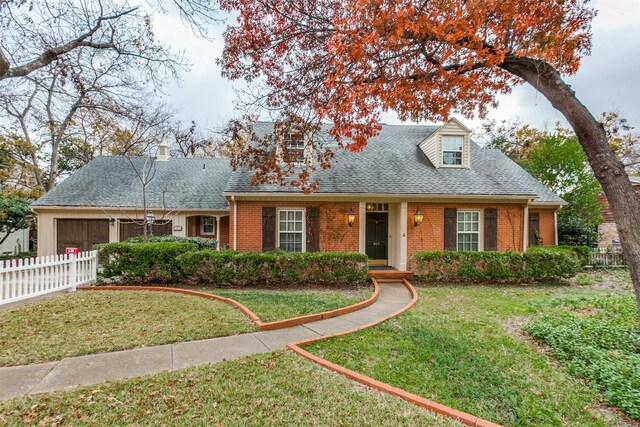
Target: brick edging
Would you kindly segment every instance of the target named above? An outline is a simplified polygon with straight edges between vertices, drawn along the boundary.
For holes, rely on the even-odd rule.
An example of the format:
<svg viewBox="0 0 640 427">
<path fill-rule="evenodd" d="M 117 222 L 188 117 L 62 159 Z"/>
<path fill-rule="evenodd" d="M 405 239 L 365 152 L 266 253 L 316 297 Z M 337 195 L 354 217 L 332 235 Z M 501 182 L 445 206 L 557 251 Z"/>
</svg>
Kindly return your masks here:
<svg viewBox="0 0 640 427">
<path fill-rule="evenodd" d="M 317 321 L 343 315 L 365 308 L 376 302 L 379 296 L 379 285 L 373 280 L 374 291 L 372 295 L 366 300 L 344 307 L 324 312 L 301 316 L 283 320 L 263 323 L 259 325 L 260 330 L 272 330 L 286 328 L 299 325 L 306 323 Z"/>
<path fill-rule="evenodd" d="M 374 292 L 368 299 L 348 306 L 328 311 L 306 315 L 270 322 L 263 322 L 257 315 L 244 305 L 234 299 L 222 297 L 217 295 L 196 291 L 178 288 L 146 286 L 81 286 L 76 289 L 80 290 L 135 290 L 177 293 L 205 298 L 220 301 L 231 305 L 238 309 L 254 323 L 260 331 L 267 330 L 273 330 L 286 328 L 343 315 L 365 308 L 373 304 L 378 299 L 379 293 L 379 284 L 373 279 Z"/>
<path fill-rule="evenodd" d="M 447 417 L 452 418 L 469 426 L 488 427 L 504 427 L 499 425 L 472 415 L 449 407 L 427 399 L 361 374 L 328 361 L 309 352 L 299 346 L 308 344 L 328 338 L 349 334 L 365 328 L 371 327 L 396 316 L 412 308 L 417 302 L 417 293 L 415 289 L 406 279 L 402 279 L 403 284 L 405 285 L 412 295 L 412 300 L 404 307 L 386 317 L 354 329 L 327 336 L 319 337 L 287 344 L 287 347 L 299 355 L 308 359 L 330 370 L 362 384 L 375 389 L 400 398 L 411 403 Z M 376 279 L 372 279 L 376 287 L 377 285 Z"/>
</svg>

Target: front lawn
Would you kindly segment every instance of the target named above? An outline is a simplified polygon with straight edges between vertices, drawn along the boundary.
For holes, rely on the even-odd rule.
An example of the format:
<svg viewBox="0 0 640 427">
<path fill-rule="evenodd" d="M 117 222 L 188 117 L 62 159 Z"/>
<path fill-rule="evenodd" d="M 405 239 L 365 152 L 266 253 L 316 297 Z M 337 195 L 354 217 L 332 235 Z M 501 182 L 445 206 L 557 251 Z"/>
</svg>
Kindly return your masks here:
<svg viewBox="0 0 640 427">
<path fill-rule="evenodd" d="M 354 304 L 369 298 L 372 293 L 372 287 L 330 289 L 326 288 L 319 290 L 302 289 L 280 290 L 250 289 L 225 289 L 206 287 L 192 289 L 233 299 L 244 305 L 260 317 L 263 322 L 269 322 L 332 310 Z"/>
<path fill-rule="evenodd" d="M 382 381 L 449 406 L 504 425 L 519 426 L 547 426 L 564 425 L 589 426 L 622 425 L 621 415 L 603 405 L 597 388 L 571 375 L 566 368 L 561 367 L 523 332 L 526 324 L 538 316 L 550 299 L 558 297 L 577 298 L 589 293 L 602 293 L 585 286 L 570 287 L 443 286 L 418 288 L 419 300 L 414 309 L 380 325 L 345 336 L 325 340 L 306 347 L 310 351 L 329 360 Z"/>
<path fill-rule="evenodd" d="M 0 403 L 0 425 L 149 425 L 296 426 L 409 426 L 452 427 L 461 425 L 452 420 L 446 419 L 394 397 L 361 386 L 288 352 L 275 352 L 212 365 L 189 368 L 169 373 L 161 373 L 146 377 L 108 383 L 31 397 L 23 397 Z"/>
<path fill-rule="evenodd" d="M 36 363 L 95 353 L 128 349 L 184 341 L 203 339 L 253 331 L 257 329 L 246 317 L 233 307 L 224 303 L 191 296 L 167 293 L 136 291 L 77 291 L 31 303 L 0 312 L 0 366 L 7 366 Z"/>
</svg>

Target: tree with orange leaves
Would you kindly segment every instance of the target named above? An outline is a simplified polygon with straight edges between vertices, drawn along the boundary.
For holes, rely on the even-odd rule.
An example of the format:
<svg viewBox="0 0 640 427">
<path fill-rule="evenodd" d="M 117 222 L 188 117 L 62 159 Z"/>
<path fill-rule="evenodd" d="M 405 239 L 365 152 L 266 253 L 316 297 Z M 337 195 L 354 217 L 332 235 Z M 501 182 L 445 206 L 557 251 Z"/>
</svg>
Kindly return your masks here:
<svg viewBox="0 0 640 427">
<path fill-rule="evenodd" d="M 564 115 L 576 134 L 611 204 L 629 266 L 640 310 L 640 211 L 640 203 L 623 168 L 609 145 L 604 129 L 563 80 L 563 75 L 575 74 L 583 56 L 589 54 L 591 43 L 591 22 L 596 12 L 583 0 L 221 0 L 221 8 L 238 13 L 237 23 L 226 30 L 222 63 L 226 77 L 256 83 L 247 106 L 275 112 L 279 126 L 286 128 L 294 117 L 298 128 L 300 120 L 312 127 L 326 121 L 332 122 L 330 137 L 348 150 L 359 151 L 379 130 L 378 120 L 381 111 L 394 110 L 402 120 L 442 120 L 455 113 L 468 117 L 483 115 L 496 104 L 496 95 L 510 92 L 514 85 L 528 83 L 542 94 Z M 286 166 L 284 172 L 280 162 L 263 163 L 271 154 L 268 140 L 236 155 L 234 165 L 261 166 L 255 180 L 279 179 L 295 170 Z M 322 146 L 314 146 L 320 167 L 329 167 L 331 150 Z M 309 176 L 306 170 L 297 182 L 302 183 Z"/>
</svg>

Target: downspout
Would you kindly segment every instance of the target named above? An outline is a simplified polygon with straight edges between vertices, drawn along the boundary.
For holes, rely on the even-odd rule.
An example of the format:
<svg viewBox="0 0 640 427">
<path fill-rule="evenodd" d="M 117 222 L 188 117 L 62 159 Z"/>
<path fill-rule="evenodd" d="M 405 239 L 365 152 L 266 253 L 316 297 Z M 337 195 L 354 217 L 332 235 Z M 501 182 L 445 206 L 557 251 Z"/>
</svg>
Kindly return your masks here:
<svg viewBox="0 0 640 427">
<path fill-rule="evenodd" d="M 231 199 L 233 203 L 234 211 L 234 225 L 233 223 L 234 230 L 233 249 L 237 251 L 237 203 L 235 200 L 235 196 L 231 196 Z"/>
<path fill-rule="evenodd" d="M 558 228 L 558 209 L 554 210 L 554 229 L 555 245 L 557 246 L 559 245 Z"/>
</svg>

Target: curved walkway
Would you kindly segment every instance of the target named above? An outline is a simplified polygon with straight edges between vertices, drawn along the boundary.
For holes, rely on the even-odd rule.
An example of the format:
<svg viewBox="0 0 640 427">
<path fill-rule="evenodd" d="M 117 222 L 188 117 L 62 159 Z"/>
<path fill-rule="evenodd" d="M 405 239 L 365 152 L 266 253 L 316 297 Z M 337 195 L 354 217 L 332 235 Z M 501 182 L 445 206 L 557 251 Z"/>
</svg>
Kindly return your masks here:
<svg viewBox="0 0 640 427">
<path fill-rule="evenodd" d="M 249 355 L 287 348 L 288 343 L 323 337 L 354 330 L 386 318 L 404 308 L 412 301 L 412 295 L 404 284 L 396 282 L 381 284 L 378 299 L 370 306 L 355 312 L 324 320 L 316 321 L 284 329 L 264 331 L 197 341 L 185 342 L 114 352 L 67 358 L 57 361 L 39 364 L 0 368 L 0 400 L 22 395 L 43 393 L 81 385 L 90 385 L 106 381 L 123 379 L 156 373 L 162 371 L 170 371 L 192 366 L 234 359 Z"/>
</svg>

